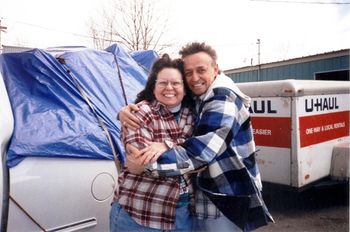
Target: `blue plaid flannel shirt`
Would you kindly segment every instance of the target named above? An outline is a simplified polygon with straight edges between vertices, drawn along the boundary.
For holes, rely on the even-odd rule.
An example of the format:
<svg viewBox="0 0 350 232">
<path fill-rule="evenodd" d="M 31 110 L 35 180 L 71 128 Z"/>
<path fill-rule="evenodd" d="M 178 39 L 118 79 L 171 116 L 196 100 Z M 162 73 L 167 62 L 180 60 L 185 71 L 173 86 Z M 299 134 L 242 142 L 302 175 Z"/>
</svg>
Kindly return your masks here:
<svg viewBox="0 0 350 232">
<path fill-rule="evenodd" d="M 208 167 L 198 174 L 199 183 L 205 183 L 202 187 L 212 192 L 222 194 L 234 196 L 251 196 L 251 201 L 249 207 L 252 213 L 249 218 L 249 222 L 246 228 L 251 230 L 267 224 L 267 221 L 273 221 L 272 217 L 266 207 L 261 195 L 262 187 L 259 170 L 255 161 L 255 146 L 249 112 L 250 98 L 241 92 L 230 78 L 221 73 L 214 81 L 206 93 L 200 97 L 201 102 L 197 105 L 198 113 L 193 136 L 180 146 L 177 146 L 163 154 L 156 163 L 151 164 L 147 168 L 153 175 L 160 176 L 169 176 L 180 175 L 206 166 Z M 198 217 L 207 218 L 214 218 L 218 216 L 218 211 L 208 198 L 207 199 L 200 191 L 196 203 L 196 212 Z M 254 212 L 258 210 L 262 211 L 263 217 L 255 217 Z"/>
</svg>

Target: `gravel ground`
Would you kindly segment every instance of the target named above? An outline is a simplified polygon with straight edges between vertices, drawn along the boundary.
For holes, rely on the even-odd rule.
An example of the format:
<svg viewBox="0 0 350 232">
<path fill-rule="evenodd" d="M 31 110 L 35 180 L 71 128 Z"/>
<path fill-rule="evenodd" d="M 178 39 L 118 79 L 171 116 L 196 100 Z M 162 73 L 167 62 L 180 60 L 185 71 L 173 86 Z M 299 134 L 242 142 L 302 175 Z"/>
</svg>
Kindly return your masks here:
<svg viewBox="0 0 350 232">
<path fill-rule="evenodd" d="M 271 232 L 275 231 L 282 232 L 349 232 L 349 187 L 347 185 L 320 189 L 313 189 L 300 193 L 286 191 L 269 187 L 266 192 L 265 188 L 264 198 L 268 206 L 271 213 L 275 220 L 275 224 L 270 224 L 267 226 L 257 229 L 256 232 Z"/>
</svg>

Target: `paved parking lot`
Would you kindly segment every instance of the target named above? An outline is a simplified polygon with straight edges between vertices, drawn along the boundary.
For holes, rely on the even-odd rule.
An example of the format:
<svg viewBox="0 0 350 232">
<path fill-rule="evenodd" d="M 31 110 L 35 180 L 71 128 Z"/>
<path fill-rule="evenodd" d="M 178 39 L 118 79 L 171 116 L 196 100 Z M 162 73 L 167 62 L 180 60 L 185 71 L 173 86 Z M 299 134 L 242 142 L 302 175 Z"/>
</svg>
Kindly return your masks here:
<svg viewBox="0 0 350 232">
<path fill-rule="evenodd" d="M 278 189 L 266 189 L 271 194 L 264 194 L 265 200 L 276 222 L 276 223 L 258 229 L 257 232 L 323 232 L 349 232 L 349 186 L 338 186 L 322 189 L 312 189 L 299 194 L 288 192 Z"/>
</svg>

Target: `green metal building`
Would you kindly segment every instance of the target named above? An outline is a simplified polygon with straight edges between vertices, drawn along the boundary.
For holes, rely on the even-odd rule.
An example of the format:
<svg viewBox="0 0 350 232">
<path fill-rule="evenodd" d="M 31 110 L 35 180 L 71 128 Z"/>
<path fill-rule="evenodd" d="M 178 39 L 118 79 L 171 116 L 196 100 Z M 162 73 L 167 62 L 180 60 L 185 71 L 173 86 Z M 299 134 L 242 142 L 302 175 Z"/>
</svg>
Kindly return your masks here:
<svg viewBox="0 0 350 232">
<path fill-rule="evenodd" d="M 257 65 L 225 70 L 224 73 L 236 82 L 248 82 L 261 81 L 278 80 L 291 79 L 314 80 L 336 80 L 349 81 L 350 59 L 349 61 L 350 49 L 341 50 L 308 56 L 286 60 Z"/>
</svg>

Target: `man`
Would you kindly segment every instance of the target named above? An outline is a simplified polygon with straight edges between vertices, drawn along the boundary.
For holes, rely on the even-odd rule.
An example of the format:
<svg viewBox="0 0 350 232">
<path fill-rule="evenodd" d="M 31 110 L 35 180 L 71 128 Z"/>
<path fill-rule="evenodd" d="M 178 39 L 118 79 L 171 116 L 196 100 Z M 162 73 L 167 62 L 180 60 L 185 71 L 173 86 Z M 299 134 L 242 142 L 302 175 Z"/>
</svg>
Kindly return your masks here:
<svg viewBox="0 0 350 232">
<path fill-rule="evenodd" d="M 197 186 L 195 207 L 197 218 L 197 230 L 208 231 L 238 231 L 237 226 L 244 231 L 250 231 L 264 225 L 273 220 L 264 203 L 261 194 L 262 186 L 259 171 L 255 161 L 255 149 L 249 111 L 250 98 L 242 93 L 230 78 L 220 73 L 215 50 L 204 43 L 195 42 L 187 45 L 179 52 L 184 62 L 186 81 L 195 96 L 197 115 L 193 137 L 186 140 L 183 144 L 173 147 L 167 143 L 169 150 L 161 155 L 156 163 L 146 165 L 146 171 L 159 176 L 167 176 L 178 175 L 205 167 L 197 176 L 196 180 Z M 121 114 L 121 120 L 126 124 L 134 124 Z"/>
</svg>

